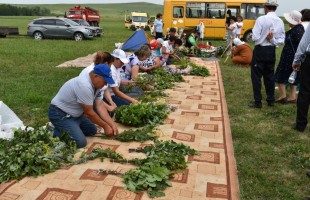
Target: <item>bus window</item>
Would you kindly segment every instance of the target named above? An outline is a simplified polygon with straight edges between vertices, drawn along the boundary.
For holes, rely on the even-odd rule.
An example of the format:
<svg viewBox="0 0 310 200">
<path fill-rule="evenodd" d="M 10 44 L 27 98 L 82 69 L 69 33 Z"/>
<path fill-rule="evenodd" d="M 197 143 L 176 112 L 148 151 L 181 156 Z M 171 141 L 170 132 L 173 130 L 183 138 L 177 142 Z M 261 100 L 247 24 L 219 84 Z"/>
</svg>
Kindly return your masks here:
<svg viewBox="0 0 310 200">
<path fill-rule="evenodd" d="M 189 18 L 205 18 L 205 3 L 187 3 L 186 6 L 186 17 Z"/>
<path fill-rule="evenodd" d="M 238 7 L 228 7 L 227 9 L 231 11 L 231 16 L 235 16 L 236 17 L 240 15 L 240 8 Z"/>
<path fill-rule="evenodd" d="M 184 8 L 180 6 L 174 6 L 173 9 L 173 18 L 183 18 Z"/>
<path fill-rule="evenodd" d="M 261 16 L 265 14 L 263 5 L 249 4 L 242 4 L 241 9 L 241 14 L 244 19 L 256 19 Z"/>
<path fill-rule="evenodd" d="M 225 18 L 225 3 L 207 3 L 206 7 L 207 13 L 206 19 L 207 18 L 216 18 L 221 19 Z"/>
</svg>

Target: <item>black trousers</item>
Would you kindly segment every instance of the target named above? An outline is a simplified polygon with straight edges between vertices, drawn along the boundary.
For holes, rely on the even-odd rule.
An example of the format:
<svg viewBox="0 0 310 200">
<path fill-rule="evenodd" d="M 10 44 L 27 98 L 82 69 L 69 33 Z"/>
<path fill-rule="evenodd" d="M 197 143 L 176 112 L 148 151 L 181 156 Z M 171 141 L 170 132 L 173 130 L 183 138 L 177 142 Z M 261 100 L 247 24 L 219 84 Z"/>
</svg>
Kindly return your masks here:
<svg viewBox="0 0 310 200">
<path fill-rule="evenodd" d="M 296 128 L 299 130 L 304 131 L 307 125 L 308 119 L 307 121 L 308 116 L 308 112 L 310 101 L 310 55 L 307 55 L 304 61 L 301 66 L 300 77 L 300 87 L 298 95 L 297 104 L 297 111 L 296 124 Z"/>
<path fill-rule="evenodd" d="M 254 47 L 253 56 L 251 64 L 251 77 L 253 90 L 254 98 L 256 104 L 261 104 L 262 99 L 261 90 L 261 78 L 263 77 L 267 97 L 266 101 L 269 103 L 273 103 L 275 100 L 274 96 L 275 90 L 274 73 L 275 59 L 275 47 L 273 46 L 260 46 L 258 45 Z"/>
<path fill-rule="evenodd" d="M 156 34 L 155 39 L 162 38 L 163 38 L 163 33 L 161 32 L 156 32 Z"/>
</svg>

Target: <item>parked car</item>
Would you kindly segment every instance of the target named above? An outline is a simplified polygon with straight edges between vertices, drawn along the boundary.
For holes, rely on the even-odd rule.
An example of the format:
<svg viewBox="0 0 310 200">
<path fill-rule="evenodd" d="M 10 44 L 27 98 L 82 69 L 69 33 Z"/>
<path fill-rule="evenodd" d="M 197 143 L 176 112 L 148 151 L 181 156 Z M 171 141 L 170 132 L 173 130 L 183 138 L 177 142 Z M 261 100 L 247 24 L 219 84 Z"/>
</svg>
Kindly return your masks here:
<svg viewBox="0 0 310 200">
<path fill-rule="evenodd" d="M 91 28 L 95 30 L 97 38 L 98 37 L 99 37 L 104 34 L 103 29 L 99 27 L 91 26 L 90 25 L 86 20 L 82 19 L 70 19 L 73 21 L 83 26 L 86 26 Z"/>
<path fill-rule="evenodd" d="M 85 26 L 81 26 L 75 22 L 66 18 L 51 17 L 47 18 L 42 18 L 34 19 L 28 26 L 27 34 L 37 40 L 40 40 L 46 38 L 67 38 L 77 40 L 75 41 L 80 41 L 84 39 L 93 39 L 96 34 L 95 30 Z"/>
</svg>

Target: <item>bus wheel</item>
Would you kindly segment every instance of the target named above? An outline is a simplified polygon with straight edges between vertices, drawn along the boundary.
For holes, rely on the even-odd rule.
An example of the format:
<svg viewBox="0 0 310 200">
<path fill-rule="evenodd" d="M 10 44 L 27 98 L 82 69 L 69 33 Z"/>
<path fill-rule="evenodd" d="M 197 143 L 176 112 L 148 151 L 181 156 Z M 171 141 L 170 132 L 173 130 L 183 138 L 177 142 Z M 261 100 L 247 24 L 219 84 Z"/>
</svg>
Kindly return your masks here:
<svg viewBox="0 0 310 200">
<path fill-rule="evenodd" d="M 248 31 L 244 34 L 243 39 L 244 41 L 248 43 L 251 42 L 253 42 L 252 37 L 252 31 Z"/>
</svg>

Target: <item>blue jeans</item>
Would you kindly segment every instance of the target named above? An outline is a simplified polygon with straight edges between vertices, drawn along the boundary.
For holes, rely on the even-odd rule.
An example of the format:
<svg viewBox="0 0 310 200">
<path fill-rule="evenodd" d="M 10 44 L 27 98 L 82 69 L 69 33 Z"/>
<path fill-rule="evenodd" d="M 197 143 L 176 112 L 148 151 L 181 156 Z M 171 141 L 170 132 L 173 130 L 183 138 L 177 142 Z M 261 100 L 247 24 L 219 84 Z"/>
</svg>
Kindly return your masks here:
<svg viewBox="0 0 310 200">
<path fill-rule="evenodd" d="M 68 114 L 57 107 L 51 104 L 48 109 L 48 115 L 49 119 L 54 126 L 54 137 L 60 137 L 61 133 L 65 132 L 69 133 L 70 137 L 75 141 L 78 148 L 86 147 L 87 141 L 85 136 L 92 136 L 96 134 L 97 130 L 95 124 L 91 122 L 88 118 L 84 117 L 83 115 L 79 117 L 73 117 L 69 115 Z"/>
<path fill-rule="evenodd" d="M 118 107 L 122 106 L 123 105 L 129 105 L 132 103 L 115 95 L 112 95 L 111 97 L 113 101 L 117 106 Z"/>
</svg>

